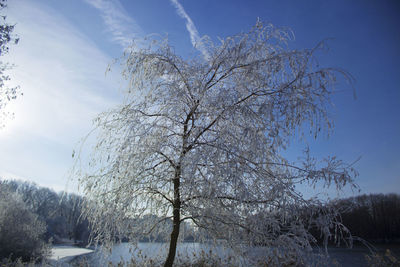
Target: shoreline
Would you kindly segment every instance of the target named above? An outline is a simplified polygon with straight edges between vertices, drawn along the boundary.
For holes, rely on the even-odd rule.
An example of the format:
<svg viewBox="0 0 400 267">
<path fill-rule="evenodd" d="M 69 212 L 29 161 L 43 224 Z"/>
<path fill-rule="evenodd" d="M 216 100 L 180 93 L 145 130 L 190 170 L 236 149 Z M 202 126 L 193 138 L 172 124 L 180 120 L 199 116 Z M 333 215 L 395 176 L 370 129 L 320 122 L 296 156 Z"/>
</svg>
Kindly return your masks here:
<svg viewBox="0 0 400 267">
<path fill-rule="evenodd" d="M 78 261 L 84 257 L 94 253 L 96 251 L 93 249 L 83 248 L 67 244 L 63 245 L 60 244 L 52 247 L 52 255 L 48 259 L 49 263 L 54 264 L 61 264 L 61 266 L 68 266 Z"/>
</svg>

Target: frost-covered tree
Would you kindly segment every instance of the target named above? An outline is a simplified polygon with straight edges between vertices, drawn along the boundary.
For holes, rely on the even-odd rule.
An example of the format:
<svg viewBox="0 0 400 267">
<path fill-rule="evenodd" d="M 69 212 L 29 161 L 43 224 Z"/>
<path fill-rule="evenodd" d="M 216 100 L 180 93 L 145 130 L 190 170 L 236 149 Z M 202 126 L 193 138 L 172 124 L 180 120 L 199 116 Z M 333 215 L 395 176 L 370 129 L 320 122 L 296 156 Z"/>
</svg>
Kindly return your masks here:
<svg viewBox="0 0 400 267">
<path fill-rule="evenodd" d="M 336 74 L 347 76 L 343 71 L 318 67 L 314 55 L 321 47 L 321 43 L 313 49 L 289 50 L 287 43 L 291 38 L 291 32 L 258 22 L 249 32 L 226 38 L 215 44 L 210 40 L 204 40 L 207 58 L 199 56 L 189 60 L 179 57 L 166 40 L 154 40 L 149 47 L 140 49 L 133 47 L 125 56 L 123 61 L 126 65 L 124 76 L 130 83 L 124 104 L 113 110 L 100 114 L 95 121 L 99 136 L 88 167 L 79 168 L 79 181 L 89 201 L 85 212 L 96 232 L 99 241 L 114 241 L 116 235 L 136 237 L 154 231 L 164 231 L 168 226 L 170 244 L 165 266 L 173 266 L 182 221 L 192 222 L 208 238 L 224 238 L 233 249 L 262 245 L 270 247 L 269 253 L 263 254 L 265 262 L 276 263 L 291 256 L 297 261 L 304 260 L 305 251 L 310 251 L 313 238 L 309 233 L 310 228 L 316 226 L 328 238 L 344 229 L 336 219 L 334 210 L 320 208 L 318 199 L 306 200 L 295 186 L 300 183 L 335 185 L 340 190 L 346 183 L 353 184 L 353 168 L 332 156 L 319 163 L 307 153 L 302 161 L 295 164 L 288 161 L 282 153 L 295 133 L 300 133 L 308 127 L 316 137 L 321 129 L 330 130 L 332 123 L 327 112 L 327 105 L 334 88 Z M 150 214 L 159 219 L 137 225 L 132 218 L 143 218 Z"/>
<path fill-rule="evenodd" d="M 49 255 L 50 249 L 48 245 L 43 241 L 43 237 L 46 231 L 46 224 L 38 219 L 38 216 L 31 211 L 22 200 L 21 196 L 16 193 L 11 191 L 5 184 L 0 183 L 0 260 L 6 258 L 14 260 L 20 258 L 24 261 L 36 260 L 41 259 Z"/>
</svg>

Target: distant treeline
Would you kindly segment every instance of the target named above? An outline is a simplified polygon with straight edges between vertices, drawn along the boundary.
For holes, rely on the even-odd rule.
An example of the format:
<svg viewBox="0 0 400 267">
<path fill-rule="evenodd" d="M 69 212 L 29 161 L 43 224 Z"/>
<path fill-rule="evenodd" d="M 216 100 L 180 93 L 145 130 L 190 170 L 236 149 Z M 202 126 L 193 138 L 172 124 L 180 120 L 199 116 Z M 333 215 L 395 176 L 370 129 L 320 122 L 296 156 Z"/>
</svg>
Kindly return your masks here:
<svg viewBox="0 0 400 267">
<path fill-rule="evenodd" d="M 352 235 L 373 242 L 400 242 L 400 196 L 396 194 L 373 194 L 369 195 L 365 195 L 339 200 L 336 204 L 339 208 L 343 223 L 350 231 Z"/>
<path fill-rule="evenodd" d="M 6 257 L 18 258 L 20 257 L 27 261 L 31 258 L 43 258 L 49 250 L 49 243 L 57 244 L 68 240 L 80 245 L 86 245 L 88 241 L 90 233 L 87 220 L 81 218 L 81 205 L 83 198 L 79 195 L 61 192 L 57 193 L 50 189 L 38 186 L 32 183 L 17 181 L 6 181 L 0 181 L 0 259 Z"/>
<path fill-rule="evenodd" d="M 368 195 L 364 195 L 331 201 L 321 208 L 326 208 L 336 211 L 336 221 L 344 225 L 350 231 L 341 237 L 347 239 L 351 236 L 354 241 L 367 241 L 371 243 L 400 243 L 400 195 L 394 194 L 372 194 Z M 323 238 L 320 233 L 321 232 L 314 227 L 310 229 L 310 233 L 314 236 L 318 243 L 323 243 Z M 328 241 L 330 243 L 336 239 L 333 235 Z"/>
<path fill-rule="evenodd" d="M 62 192 L 58 193 L 48 188 L 38 186 L 34 183 L 11 180 L 0 180 L 0 266 L 2 259 L 7 258 L 14 260 L 21 257 L 23 261 L 29 261 L 32 259 L 39 260 L 48 256 L 50 244 L 60 244 L 68 242 L 72 242 L 77 245 L 84 246 L 88 244 L 91 234 L 90 226 L 87 220 L 82 215 L 82 206 L 84 202 L 84 197 L 74 194 Z M 136 236 L 142 242 L 164 242 L 168 241 L 169 233 L 163 233 L 155 229 L 151 234 Z M 154 221 L 158 221 L 161 219 L 154 215 L 148 215 L 142 218 L 127 218 L 134 225 L 140 224 L 151 225 Z M 185 234 L 184 241 L 193 241 L 195 234 L 192 227 L 185 223 L 180 226 L 184 229 Z M 165 221 L 166 227 L 161 227 L 170 230 L 171 221 Z M 128 241 L 128 238 L 122 235 L 117 241 Z"/>
<path fill-rule="evenodd" d="M 50 189 L 38 186 L 32 183 L 10 180 L 0 181 L 0 260 L 6 257 L 17 258 L 21 257 L 25 260 L 32 258 L 39 259 L 45 257 L 48 252 L 50 243 L 56 244 L 71 241 L 79 245 L 87 245 L 91 234 L 88 221 L 81 216 L 83 197 L 78 195 L 63 192 L 57 193 Z M 334 210 L 339 211 L 338 219 L 348 228 L 353 236 L 372 242 L 400 242 L 400 196 L 395 194 L 376 194 L 374 195 L 365 195 L 329 202 L 327 206 L 334 206 Z M 199 229 L 194 229 L 191 225 L 184 223 L 182 226 L 185 234 L 182 240 L 191 242 L 199 240 L 199 236 L 208 236 Z M 158 242 L 166 242 L 169 236 L 167 232 L 154 231 L 150 234 L 145 236 L 138 235 L 139 240 L 143 242 L 153 241 Z M 142 218 L 129 218 L 133 225 L 141 224 L 150 225 L 155 221 L 160 221 L 156 215 L 148 215 Z M 310 230 L 318 241 L 322 241 L 319 232 Z M 169 229 L 172 222 L 164 221 L 167 227 L 161 229 Z M 121 236 L 120 240 L 129 241 L 125 237 Z"/>
</svg>

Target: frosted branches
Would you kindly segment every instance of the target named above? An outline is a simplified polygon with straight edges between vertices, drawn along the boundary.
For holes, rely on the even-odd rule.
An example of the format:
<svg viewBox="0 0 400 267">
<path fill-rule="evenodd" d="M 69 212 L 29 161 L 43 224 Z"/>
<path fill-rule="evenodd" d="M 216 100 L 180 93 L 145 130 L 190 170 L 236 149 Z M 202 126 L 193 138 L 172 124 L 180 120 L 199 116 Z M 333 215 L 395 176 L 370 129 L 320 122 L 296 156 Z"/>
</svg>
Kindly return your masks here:
<svg viewBox="0 0 400 267">
<path fill-rule="evenodd" d="M 86 173 L 81 171 L 80 181 L 91 204 L 86 213 L 102 237 L 113 231 L 124 232 L 134 238 L 149 227 L 152 231 L 161 225 L 172 227 L 171 249 L 179 235 L 179 224 L 184 221 L 191 221 L 203 238 L 225 238 L 232 247 L 245 243 L 250 246 L 263 245 L 282 248 L 300 257 L 303 248 L 309 249 L 314 239 L 309 231 L 311 226 L 323 229 L 323 233 L 330 237 L 333 224 L 340 227 L 333 212 L 320 212 L 320 201 L 304 199 L 295 186 L 306 181 L 312 185 L 321 181 L 328 186 L 334 184 L 340 189 L 347 184 L 352 184 L 355 173 L 352 167 L 333 157 L 325 160 L 325 166 L 320 166 L 307 152 L 303 162 L 292 164 L 280 154 L 295 132 L 304 130 L 304 125 L 311 125 L 311 131 L 317 136 L 321 130 L 333 127 L 326 108 L 334 89 L 336 74 L 347 74 L 331 68 L 320 68 L 315 64 L 314 55 L 318 49 L 288 50 L 286 44 L 291 38 L 291 32 L 258 23 L 250 32 L 221 40 L 219 44 L 207 43 L 208 58 L 206 62 L 201 56 L 190 61 L 180 58 L 165 40 L 155 40 L 151 46 L 141 50 L 133 49 L 123 58 L 126 65 L 124 75 L 130 82 L 125 103 L 112 111 L 101 114 L 95 121 L 100 133 L 91 164 Z M 127 226 L 122 222 L 157 215 L 152 225 Z M 306 209 L 317 211 L 307 218 Z M 170 252 L 167 262 L 175 255 Z M 170 222 L 171 217 L 173 225 L 159 222 Z"/>
</svg>

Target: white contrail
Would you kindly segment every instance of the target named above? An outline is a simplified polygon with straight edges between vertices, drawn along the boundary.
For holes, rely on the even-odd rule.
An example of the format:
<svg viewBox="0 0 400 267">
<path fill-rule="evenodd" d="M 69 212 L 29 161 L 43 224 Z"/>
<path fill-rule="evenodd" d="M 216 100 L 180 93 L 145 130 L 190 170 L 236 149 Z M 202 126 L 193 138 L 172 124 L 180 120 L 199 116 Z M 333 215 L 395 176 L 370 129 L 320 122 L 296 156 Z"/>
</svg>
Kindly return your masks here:
<svg viewBox="0 0 400 267">
<path fill-rule="evenodd" d="M 186 27 L 190 35 L 191 42 L 193 46 L 201 52 L 206 60 L 208 60 L 209 56 L 209 55 L 200 37 L 197 29 L 189 15 L 186 12 L 183 7 L 178 1 L 179 0 L 171 0 L 172 3 L 175 7 L 179 16 L 186 20 Z"/>
<path fill-rule="evenodd" d="M 83 0 L 97 9 L 101 12 L 101 16 L 106 26 L 108 31 L 112 34 L 112 40 L 120 45 L 124 48 L 128 47 L 132 42 L 133 39 L 138 37 L 143 36 L 143 31 L 133 18 L 128 15 L 125 11 L 121 4 L 118 0 Z"/>
</svg>

